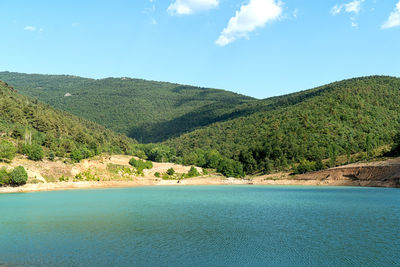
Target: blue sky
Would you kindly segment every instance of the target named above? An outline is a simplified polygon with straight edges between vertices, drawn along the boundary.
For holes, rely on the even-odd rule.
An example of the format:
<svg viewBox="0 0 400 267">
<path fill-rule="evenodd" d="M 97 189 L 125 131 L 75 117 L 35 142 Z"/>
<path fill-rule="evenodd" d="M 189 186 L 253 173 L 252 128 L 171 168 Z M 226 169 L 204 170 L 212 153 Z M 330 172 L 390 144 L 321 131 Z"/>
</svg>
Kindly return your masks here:
<svg viewBox="0 0 400 267">
<path fill-rule="evenodd" d="M 400 0 L 281 0 L 137 0 L 133 1 L 113 0 L 61 1 L 29 0 L 0 0 L 0 29 L 2 37 L 0 43 L 0 70 L 34 73 L 55 74 L 67 74 L 98 78 L 123 76 L 225 89 L 259 98 L 280 95 L 351 77 L 378 74 L 400 76 Z"/>
</svg>

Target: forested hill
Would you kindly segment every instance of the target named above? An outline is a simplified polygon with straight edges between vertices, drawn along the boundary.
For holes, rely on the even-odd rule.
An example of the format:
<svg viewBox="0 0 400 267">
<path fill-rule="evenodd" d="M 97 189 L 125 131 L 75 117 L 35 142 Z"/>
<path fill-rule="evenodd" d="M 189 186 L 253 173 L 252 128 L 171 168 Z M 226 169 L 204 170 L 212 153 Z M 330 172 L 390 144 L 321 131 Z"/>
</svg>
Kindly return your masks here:
<svg viewBox="0 0 400 267">
<path fill-rule="evenodd" d="M 168 157 L 164 155 L 166 160 L 206 167 L 219 166 L 213 160 L 219 151 L 221 157 L 234 159 L 236 164 L 224 160 L 220 161 L 229 174 L 232 165 L 241 173 L 241 162 L 246 173 L 267 172 L 274 170 L 287 170 L 294 166 L 305 167 L 301 170 L 314 170 L 336 165 L 338 156 L 345 155 L 351 161 L 373 157 L 374 149 L 383 146 L 392 145 L 396 134 L 400 132 L 400 78 L 384 76 L 374 76 L 350 79 L 287 95 L 260 100 L 221 90 L 200 88 L 169 83 L 147 81 L 127 78 L 111 78 L 98 80 L 88 79 L 73 76 L 35 75 L 5 72 L 0 72 L 0 77 L 16 87 L 20 92 L 77 115 L 100 123 L 114 130 L 137 138 L 142 142 L 160 142 L 174 149 L 170 150 L 163 146 L 162 151 L 168 151 Z M 91 131 L 82 130 L 88 135 L 97 135 L 94 139 L 102 143 L 106 147 L 124 147 L 130 141 L 101 128 Z M 155 148 L 151 145 L 135 147 L 141 154 L 145 153 L 149 158 L 153 158 L 152 152 Z M 85 121 L 79 120 L 83 128 L 100 127 Z M 75 144 L 81 144 L 77 136 L 72 132 Z M 110 138 L 105 141 L 98 137 L 104 135 Z M 77 118 L 73 117 L 73 126 Z M 43 131 L 35 126 L 38 131 Z"/>
<path fill-rule="evenodd" d="M 177 149 L 178 154 L 185 155 L 192 153 L 191 158 L 196 158 L 193 151 L 197 148 L 206 149 L 216 149 L 225 156 L 230 157 L 242 162 L 247 173 L 259 171 L 268 171 L 272 169 L 284 169 L 293 164 L 306 161 L 311 164 L 321 164 L 321 159 L 331 158 L 330 164 L 335 165 L 336 157 L 340 155 L 350 155 L 359 152 L 364 152 L 366 157 L 370 156 L 371 151 L 378 146 L 393 144 L 393 139 L 399 130 L 400 123 L 400 78 L 381 76 L 361 77 L 330 84 L 307 91 L 275 99 L 273 103 L 281 102 L 281 105 L 275 105 L 273 109 L 257 112 L 253 114 L 214 124 L 208 126 L 183 135 L 178 138 L 170 140 L 164 143 Z M 266 105 L 271 105 L 271 99 L 266 99 Z"/>
<path fill-rule="evenodd" d="M 0 79 L 15 87 L 20 93 L 40 100 L 56 108 L 64 110 L 76 115 L 99 123 L 117 132 L 123 133 L 142 142 L 155 142 L 162 141 L 210 124 L 214 122 L 226 120 L 234 117 L 254 113 L 253 107 L 244 107 L 236 111 L 238 105 L 245 104 L 254 100 L 249 97 L 222 90 L 195 87 L 163 82 L 157 82 L 126 78 L 110 78 L 97 80 L 65 75 L 47 75 L 0 72 Z"/>
<path fill-rule="evenodd" d="M 75 116 L 62 111 L 56 110 L 48 105 L 18 94 L 13 88 L 0 80 L 0 141 L 1 151 L 8 155 L 5 151 L 15 151 L 16 150 L 22 154 L 29 154 L 35 161 L 47 156 L 50 160 L 55 157 L 70 157 L 75 161 L 98 154 L 102 152 L 110 152 L 123 153 L 128 151 L 135 142 L 135 141 L 121 134 L 117 134 L 97 124 Z M 7 158 L 2 154 L 0 159 Z"/>
</svg>

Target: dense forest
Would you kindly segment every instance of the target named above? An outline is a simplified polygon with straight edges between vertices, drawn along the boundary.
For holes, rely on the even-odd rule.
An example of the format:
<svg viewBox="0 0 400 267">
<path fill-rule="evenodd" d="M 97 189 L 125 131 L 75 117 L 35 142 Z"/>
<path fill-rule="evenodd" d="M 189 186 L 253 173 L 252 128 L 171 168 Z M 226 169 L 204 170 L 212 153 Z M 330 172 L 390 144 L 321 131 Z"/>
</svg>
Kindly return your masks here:
<svg viewBox="0 0 400 267">
<path fill-rule="evenodd" d="M 276 105 L 274 109 L 260 112 L 219 123 L 215 123 L 211 125 L 165 142 L 165 144 L 176 149 L 178 155 L 190 155 L 196 159 L 195 150 L 199 148 L 203 150 L 216 149 L 224 156 L 243 163 L 245 173 L 269 172 L 273 170 L 287 169 L 300 163 L 300 167 L 306 170 L 314 170 L 336 165 L 336 158 L 341 155 L 345 155 L 350 159 L 352 154 L 362 152 L 365 157 L 371 157 L 372 150 L 380 146 L 393 144 L 394 138 L 399 131 L 400 113 L 400 78 L 373 76 L 362 78 L 357 78 L 334 83 L 296 94 L 287 96 L 287 102 L 283 96 L 279 101 L 286 104 Z M 330 161 L 322 163 L 323 158 Z"/>
<path fill-rule="evenodd" d="M 76 161 L 96 155 L 102 152 L 119 153 L 128 153 L 136 142 L 133 140 L 121 134 L 117 134 L 97 124 L 53 108 L 48 105 L 18 94 L 12 87 L 5 83 L 0 81 L 0 160 L 4 161 L 11 160 L 18 153 L 26 155 L 29 159 L 36 160 L 40 160 L 44 158 L 53 159 L 56 157 L 69 158 L 73 161 Z"/>
<path fill-rule="evenodd" d="M 61 75 L 50 75 L 26 74 L 7 72 L 0 72 L 0 79 L 15 87 L 20 93 L 37 99 L 54 107 L 98 123 L 114 131 L 125 134 L 144 143 L 161 141 L 171 138 L 217 121 L 229 119 L 233 111 L 238 105 L 255 100 L 249 97 L 222 90 L 195 87 L 163 82 L 146 81 L 138 79 L 122 78 L 90 79 L 73 76 Z M 249 110 L 244 110 L 232 115 L 238 116 Z"/>
</svg>

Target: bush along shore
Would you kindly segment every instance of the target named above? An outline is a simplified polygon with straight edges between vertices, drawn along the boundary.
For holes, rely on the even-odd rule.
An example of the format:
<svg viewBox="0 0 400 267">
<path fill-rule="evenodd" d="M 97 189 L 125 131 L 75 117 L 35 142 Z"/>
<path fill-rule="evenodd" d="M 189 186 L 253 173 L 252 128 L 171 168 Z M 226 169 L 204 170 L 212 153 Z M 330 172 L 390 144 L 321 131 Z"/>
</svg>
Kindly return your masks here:
<svg viewBox="0 0 400 267">
<path fill-rule="evenodd" d="M 14 187 L 19 186 L 26 184 L 28 179 L 28 175 L 24 167 L 23 166 L 19 166 L 10 171 L 8 171 L 6 167 L 1 168 L 0 171 L 0 186 L 10 186 Z"/>
</svg>

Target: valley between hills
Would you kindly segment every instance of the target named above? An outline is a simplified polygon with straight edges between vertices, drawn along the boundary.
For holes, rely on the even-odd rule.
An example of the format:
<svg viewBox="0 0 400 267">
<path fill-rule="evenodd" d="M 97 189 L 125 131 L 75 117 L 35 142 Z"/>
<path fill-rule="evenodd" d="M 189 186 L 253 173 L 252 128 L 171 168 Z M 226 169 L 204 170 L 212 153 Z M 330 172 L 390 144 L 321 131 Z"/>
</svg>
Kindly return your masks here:
<svg viewBox="0 0 400 267">
<path fill-rule="evenodd" d="M 373 76 L 350 79 L 287 95 L 260 100 L 227 91 L 167 83 L 125 78 L 90 79 L 64 75 L 47 75 L 0 72 L 0 122 L 0 192 L 22 192 L 65 189 L 155 185 L 255 184 L 264 185 L 326 185 L 400 187 L 400 113 L 400 78 L 385 76 Z"/>
</svg>

